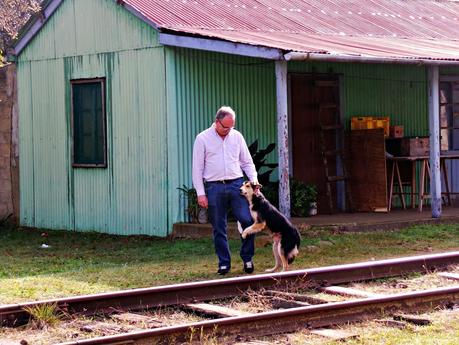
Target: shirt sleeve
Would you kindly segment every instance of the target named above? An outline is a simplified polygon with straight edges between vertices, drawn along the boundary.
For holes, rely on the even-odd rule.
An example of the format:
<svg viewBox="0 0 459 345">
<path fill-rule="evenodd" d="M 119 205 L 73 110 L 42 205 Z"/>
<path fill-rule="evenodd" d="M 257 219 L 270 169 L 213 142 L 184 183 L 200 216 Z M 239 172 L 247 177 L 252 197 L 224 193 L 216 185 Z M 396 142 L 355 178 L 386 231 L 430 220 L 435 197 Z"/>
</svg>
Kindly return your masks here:
<svg viewBox="0 0 459 345">
<path fill-rule="evenodd" d="M 257 177 L 257 172 L 254 164 L 249 150 L 245 141 L 245 140 L 241 134 L 240 136 L 240 155 L 239 159 L 240 161 L 240 165 L 242 169 L 245 173 L 251 182 L 258 182 Z"/>
<path fill-rule="evenodd" d="M 205 148 L 203 140 L 198 136 L 195 141 L 193 149 L 192 176 L 193 185 L 196 190 L 198 196 L 205 195 L 205 190 L 203 181 L 203 177 L 205 158 Z"/>
</svg>

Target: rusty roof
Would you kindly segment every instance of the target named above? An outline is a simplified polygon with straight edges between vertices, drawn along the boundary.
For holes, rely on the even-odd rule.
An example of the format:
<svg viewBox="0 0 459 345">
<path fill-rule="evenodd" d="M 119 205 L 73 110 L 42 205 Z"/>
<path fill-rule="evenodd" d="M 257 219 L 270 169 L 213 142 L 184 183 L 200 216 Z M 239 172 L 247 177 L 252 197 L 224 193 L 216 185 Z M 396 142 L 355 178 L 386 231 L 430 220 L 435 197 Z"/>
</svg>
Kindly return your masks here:
<svg viewBox="0 0 459 345">
<path fill-rule="evenodd" d="M 382 60 L 391 58 L 404 59 L 450 60 L 459 61 L 459 1 L 455 0 L 267 0 L 118 0 L 119 4 L 128 6 L 142 18 L 163 32 L 215 39 L 271 48 L 281 49 L 285 52 L 298 52 L 340 56 L 376 57 Z"/>
</svg>

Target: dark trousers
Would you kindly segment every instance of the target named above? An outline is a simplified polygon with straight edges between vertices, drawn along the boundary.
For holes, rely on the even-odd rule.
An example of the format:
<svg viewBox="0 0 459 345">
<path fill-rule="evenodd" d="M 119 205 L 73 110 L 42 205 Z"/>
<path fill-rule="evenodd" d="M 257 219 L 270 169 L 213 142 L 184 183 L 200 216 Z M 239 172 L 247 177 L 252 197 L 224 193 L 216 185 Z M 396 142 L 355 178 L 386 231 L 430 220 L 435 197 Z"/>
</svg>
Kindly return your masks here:
<svg viewBox="0 0 459 345">
<path fill-rule="evenodd" d="M 227 214 L 230 207 L 233 215 L 241 223 L 243 230 L 254 223 L 251 216 L 247 199 L 239 193 L 243 182 L 242 177 L 228 183 L 214 182 L 206 182 L 206 193 L 208 200 L 208 213 L 213 229 L 213 237 L 216 255 L 218 256 L 219 266 L 224 266 L 231 267 L 231 257 L 228 244 L 227 231 Z M 255 235 L 250 235 L 244 241 L 241 237 L 242 243 L 240 253 L 243 262 L 247 262 L 251 261 L 254 254 L 254 241 Z"/>
</svg>

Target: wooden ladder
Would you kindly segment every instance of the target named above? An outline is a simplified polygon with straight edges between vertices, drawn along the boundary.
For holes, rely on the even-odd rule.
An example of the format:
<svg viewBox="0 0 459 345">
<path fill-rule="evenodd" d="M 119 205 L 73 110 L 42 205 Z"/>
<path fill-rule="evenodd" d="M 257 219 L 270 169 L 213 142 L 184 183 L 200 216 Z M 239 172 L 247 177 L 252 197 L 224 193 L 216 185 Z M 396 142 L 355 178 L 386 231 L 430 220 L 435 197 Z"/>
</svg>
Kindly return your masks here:
<svg viewBox="0 0 459 345">
<path fill-rule="evenodd" d="M 334 209 L 331 184 L 344 181 L 345 196 L 347 203 L 347 209 L 352 212 L 353 206 L 348 174 L 346 168 L 344 150 L 343 126 L 340 122 L 339 105 L 331 102 L 329 103 L 319 103 L 320 143 L 324 169 L 327 195 L 329 204 L 330 214 L 332 214 Z M 335 175 L 331 175 L 330 171 L 329 162 L 331 158 L 336 163 L 340 162 L 342 172 L 339 175 L 337 166 Z M 334 123 L 324 123 L 324 113 L 325 111 L 329 112 L 330 110 L 334 111 L 335 116 Z M 316 81 L 316 85 L 321 86 L 338 86 L 338 81 Z M 335 138 L 333 147 L 328 146 L 326 140 L 326 133 L 334 133 L 333 138 Z M 338 141 L 341 147 L 337 147 Z"/>
</svg>

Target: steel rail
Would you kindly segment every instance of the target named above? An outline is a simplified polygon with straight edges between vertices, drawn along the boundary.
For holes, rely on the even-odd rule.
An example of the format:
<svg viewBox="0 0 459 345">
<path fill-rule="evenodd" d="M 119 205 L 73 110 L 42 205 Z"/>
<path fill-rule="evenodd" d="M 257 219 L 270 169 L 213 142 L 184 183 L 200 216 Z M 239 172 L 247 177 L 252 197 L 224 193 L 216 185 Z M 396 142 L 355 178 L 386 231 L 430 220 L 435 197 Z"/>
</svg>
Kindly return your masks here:
<svg viewBox="0 0 459 345">
<path fill-rule="evenodd" d="M 56 304 L 58 308 L 70 313 L 80 313 L 86 315 L 109 312 L 119 309 L 137 310 L 172 305 L 205 301 L 239 295 L 248 290 L 252 290 L 280 288 L 291 286 L 299 287 L 324 286 L 355 281 L 361 281 L 402 275 L 415 272 L 423 272 L 435 269 L 441 269 L 453 264 L 459 264 L 459 251 L 445 253 L 357 263 L 331 266 L 269 274 L 264 274 L 205 281 L 103 293 L 15 304 L 0 306 L 0 326 L 11 326 L 20 325 L 28 322 L 30 314 L 25 310 L 46 304 Z"/>
<path fill-rule="evenodd" d="M 184 342 L 197 337 L 226 337 L 238 335 L 246 335 L 257 336 L 291 332 L 305 328 L 309 329 L 352 322 L 368 320 L 378 316 L 402 311 L 407 312 L 432 310 L 439 307 L 443 307 L 459 302 L 459 286 L 442 288 L 380 297 L 332 303 L 267 312 L 236 317 L 231 317 L 214 320 L 204 321 L 182 325 L 166 327 L 117 335 L 67 342 L 59 345 L 74 345 L 127 344 L 138 345 L 158 343 L 171 343 Z"/>
</svg>

